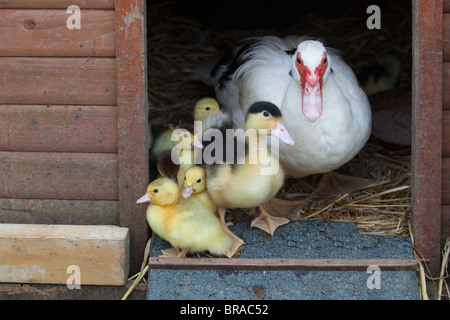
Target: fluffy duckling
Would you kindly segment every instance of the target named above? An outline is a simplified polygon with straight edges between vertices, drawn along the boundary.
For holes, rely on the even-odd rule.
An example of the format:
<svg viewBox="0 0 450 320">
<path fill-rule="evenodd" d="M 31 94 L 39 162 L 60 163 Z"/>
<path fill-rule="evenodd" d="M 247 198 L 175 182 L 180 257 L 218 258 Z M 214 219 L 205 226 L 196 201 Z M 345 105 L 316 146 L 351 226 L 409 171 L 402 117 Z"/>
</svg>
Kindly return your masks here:
<svg viewBox="0 0 450 320">
<path fill-rule="evenodd" d="M 194 120 L 192 114 L 188 112 L 184 111 L 177 111 L 172 113 L 169 117 L 167 125 L 154 125 L 150 127 L 152 140 L 153 141 L 152 145 L 150 149 L 150 156 L 156 157 L 160 152 L 172 148 L 173 144 L 171 138 L 173 131 L 181 125 L 188 124 L 193 124 Z"/>
<path fill-rule="evenodd" d="M 188 252 L 199 252 L 208 251 L 214 255 L 224 255 L 228 257 L 233 256 L 230 250 L 233 240 L 223 229 L 219 219 L 211 208 L 203 203 L 204 198 L 194 197 L 190 197 L 186 199 L 180 196 L 180 190 L 178 185 L 172 180 L 168 178 L 158 178 L 150 183 L 144 196 L 137 200 L 137 203 L 143 203 L 150 202 L 147 209 L 146 215 L 147 221 L 151 229 L 162 238 L 169 242 L 172 246 L 178 249 L 183 249 L 177 254 L 177 258 L 184 258 Z"/>
<path fill-rule="evenodd" d="M 227 140 L 223 149 L 223 163 L 213 163 L 209 165 L 202 164 L 206 170 L 207 182 L 207 190 L 213 201 L 217 205 L 220 219 L 224 223 L 226 208 L 246 208 L 257 207 L 260 215 L 254 219 L 251 225 L 259 228 L 272 235 L 277 227 L 290 222 L 286 219 L 272 216 L 261 206 L 274 197 L 281 187 L 284 181 L 284 172 L 278 161 L 277 152 L 271 152 L 272 146 L 276 147 L 279 140 L 292 146 L 294 142 L 283 123 L 283 119 L 280 111 L 274 104 L 267 102 L 257 102 L 250 107 L 247 113 L 245 123 L 247 142 L 237 139 Z M 214 120 L 209 119 L 205 122 L 209 128 L 217 128 L 223 133 L 231 123 L 230 117 L 219 113 L 212 118 L 219 119 L 214 126 Z M 228 156 L 226 151 L 230 150 L 239 151 L 243 146 L 245 151 L 243 155 L 234 154 L 234 163 L 227 163 Z M 207 141 L 203 141 L 205 151 L 209 149 Z M 225 147 L 229 143 L 234 144 L 233 148 Z M 204 151 L 203 156 L 204 163 L 206 155 Z M 269 147 L 268 141 L 272 142 Z"/>
<path fill-rule="evenodd" d="M 219 104 L 216 99 L 208 97 L 206 97 L 197 101 L 196 105 L 194 107 L 194 121 L 200 121 L 207 117 L 210 114 L 214 112 L 219 110 L 220 108 Z"/>
<path fill-rule="evenodd" d="M 194 126 L 191 124 L 183 124 L 178 127 L 172 134 L 171 138 L 173 143 L 172 153 L 175 157 L 171 159 L 179 160 L 180 170 L 184 173 L 192 166 L 194 165 L 196 150 L 196 148 L 201 149 L 204 147 L 195 135 Z"/>
<path fill-rule="evenodd" d="M 184 186 L 183 197 L 186 198 L 192 197 L 193 198 L 197 198 L 199 202 L 211 212 L 217 213 L 217 208 L 206 189 L 206 183 L 207 179 L 205 169 L 199 166 L 193 166 L 187 170 L 186 175 L 184 179 Z M 229 230 L 226 226 L 225 220 L 221 220 L 221 222 L 223 229 L 230 237 L 232 241 L 229 252 L 231 256 L 244 244 L 244 241 Z M 224 219 L 224 215 L 219 218 Z"/>
<path fill-rule="evenodd" d="M 171 179 L 178 184 L 180 184 L 179 178 L 180 168 L 179 160 L 177 154 L 172 155 L 172 150 L 168 149 L 161 152 L 157 155 L 157 170 L 161 177 L 165 177 Z M 175 157 L 175 159 L 172 158 Z"/>
</svg>

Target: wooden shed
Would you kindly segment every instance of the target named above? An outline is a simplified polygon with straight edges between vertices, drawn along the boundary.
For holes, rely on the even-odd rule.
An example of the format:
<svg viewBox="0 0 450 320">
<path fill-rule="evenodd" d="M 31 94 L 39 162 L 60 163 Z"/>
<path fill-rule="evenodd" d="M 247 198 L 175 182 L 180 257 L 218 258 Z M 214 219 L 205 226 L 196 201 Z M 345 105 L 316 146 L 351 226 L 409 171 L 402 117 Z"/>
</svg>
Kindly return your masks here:
<svg viewBox="0 0 450 320">
<path fill-rule="evenodd" d="M 86 240 L 87 248 L 99 240 L 90 237 L 78 225 L 93 225 L 106 232 L 99 247 L 117 247 L 112 256 L 123 253 L 122 274 L 123 281 L 92 283 L 107 285 L 123 285 L 128 274 L 139 271 L 149 234 L 144 215 L 145 207 L 134 204 L 148 184 L 148 128 L 146 38 L 146 5 L 144 0 L 0 0 L 0 223 L 9 230 L 14 229 L 15 233 L 0 233 L 0 247 L 14 248 L 16 242 L 34 232 L 39 236 L 56 242 L 55 230 L 49 230 L 48 226 L 69 226 L 61 231 L 66 238 Z M 446 89 L 450 82 L 450 27 L 450 0 L 413 0 L 412 46 L 413 50 L 412 95 L 412 228 L 415 247 L 427 260 L 433 273 L 439 269 L 442 244 L 450 235 L 450 132 L 447 127 L 450 122 L 450 96 Z M 25 277 L 22 282 L 65 283 L 68 274 L 64 268 L 64 275 L 52 280 L 36 281 L 36 276 Z M 110 225 L 125 229 L 119 238 L 114 238 L 109 231 Z M 21 282 L 16 278 L 9 281 L 2 274 L 2 265 L 9 263 L 0 259 L 0 282 Z M 87 259 L 95 260 L 95 245 Z"/>
<path fill-rule="evenodd" d="M 4 227 L 19 224 L 23 228 L 9 235 L 11 241 L 27 240 L 30 235 L 50 241 L 41 245 L 57 256 L 64 249 L 68 255 L 77 254 L 76 247 L 83 247 L 85 254 L 79 254 L 81 261 L 70 259 L 72 265 L 91 263 L 93 273 L 107 273 L 104 281 L 85 281 L 81 265 L 82 284 L 124 285 L 130 269 L 133 273 L 140 269 L 148 236 L 148 227 L 145 220 L 145 208 L 134 204 L 148 183 L 148 143 L 145 28 L 145 2 L 140 0 L 130 1 L 99 0 L 85 1 L 57 1 L 1 0 L 0 5 L 0 220 Z M 63 271 L 40 277 L 26 274 L 27 270 L 13 270 L 25 274 L 22 278 L 7 279 L 8 274 L 0 270 L 0 282 L 25 282 L 66 283 L 67 274 L 65 266 Z M 0 248 L 8 253 L 0 259 L 1 266 L 9 265 L 14 254 L 9 249 L 7 232 L 2 228 Z M 72 240 L 76 245 L 52 249 L 56 241 L 53 237 Z M 120 269 L 116 275 L 104 268 L 105 262 L 118 263 L 120 259 L 121 264 L 111 266 Z M 125 232 L 116 239 L 109 226 L 120 226 Z M 75 225 L 97 225 L 94 229 L 76 227 Z M 47 229 L 47 225 L 54 225 L 56 235 Z M 25 261 L 17 258 L 17 269 Z M 38 255 L 34 264 L 43 263 Z M 27 244 L 23 242 L 21 249 L 25 252 Z M 104 255 L 109 249 L 113 250 L 109 256 Z M 91 233 L 104 234 L 96 238 Z M 30 232 L 30 223 L 35 226 Z M 68 227 L 60 230 L 61 224 Z"/>
</svg>

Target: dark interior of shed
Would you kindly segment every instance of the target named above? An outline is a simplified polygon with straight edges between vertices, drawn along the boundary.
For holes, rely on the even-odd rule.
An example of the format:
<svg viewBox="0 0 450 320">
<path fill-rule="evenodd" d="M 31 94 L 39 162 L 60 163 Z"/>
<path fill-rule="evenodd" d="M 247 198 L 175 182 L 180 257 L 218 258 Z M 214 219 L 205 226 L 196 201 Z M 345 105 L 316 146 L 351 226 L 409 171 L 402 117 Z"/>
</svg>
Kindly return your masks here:
<svg viewBox="0 0 450 320">
<path fill-rule="evenodd" d="M 388 0 L 380 1 L 354 0 L 294 1 L 220 0 L 216 1 L 194 0 L 163 0 L 159 1 L 147 1 L 147 24 L 149 119 L 150 125 L 164 123 L 174 110 L 192 110 L 195 103 L 201 97 L 214 95 L 213 89 L 191 79 L 192 71 L 197 67 L 220 57 L 241 39 L 252 36 L 272 35 L 283 36 L 304 34 L 322 39 L 326 45 L 338 49 L 345 60 L 355 72 L 371 101 L 374 118 L 372 136 L 368 144 L 358 156 L 337 171 L 352 177 L 370 180 L 372 184 L 352 191 L 349 197 L 342 199 L 335 195 L 318 200 L 303 209 L 302 214 L 293 219 L 318 218 L 356 221 L 361 230 L 376 234 L 409 235 L 408 227 L 410 196 L 409 184 L 410 174 L 411 94 L 411 43 L 412 33 L 411 0 Z M 280 198 L 299 199 L 314 192 L 323 181 L 322 175 L 301 179 L 288 179 L 280 192 Z M 373 12 L 367 12 L 369 5 L 377 5 L 380 10 L 380 29 L 369 29 L 367 23 Z M 358 206 L 348 206 L 353 201 L 358 201 Z M 379 113 L 382 121 L 376 120 Z"/>
</svg>

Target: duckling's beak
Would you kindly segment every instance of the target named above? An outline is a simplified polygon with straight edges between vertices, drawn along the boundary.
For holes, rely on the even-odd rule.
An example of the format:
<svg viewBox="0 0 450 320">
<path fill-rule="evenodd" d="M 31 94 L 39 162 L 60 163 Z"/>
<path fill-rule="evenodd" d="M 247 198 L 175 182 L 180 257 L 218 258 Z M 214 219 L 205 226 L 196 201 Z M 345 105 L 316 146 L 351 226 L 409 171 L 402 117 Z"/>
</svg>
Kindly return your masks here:
<svg viewBox="0 0 450 320">
<path fill-rule="evenodd" d="M 191 186 L 187 186 L 184 190 L 183 193 L 183 197 L 186 198 L 190 197 L 192 194 L 194 190 L 192 184 Z"/>
<path fill-rule="evenodd" d="M 192 147 L 203 149 L 204 147 L 202 143 L 196 138 L 194 138 L 192 143 Z"/>
<path fill-rule="evenodd" d="M 294 140 L 293 139 L 288 132 L 284 124 L 277 122 L 277 124 L 276 128 L 271 130 L 271 135 L 276 137 L 278 138 L 285 143 L 291 146 L 295 145 L 294 144 Z"/>
<path fill-rule="evenodd" d="M 137 204 L 142 203 L 151 202 L 152 200 L 149 196 L 149 195 L 147 192 L 145 195 L 138 199 L 136 203 L 139 203 Z"/>
</svg>

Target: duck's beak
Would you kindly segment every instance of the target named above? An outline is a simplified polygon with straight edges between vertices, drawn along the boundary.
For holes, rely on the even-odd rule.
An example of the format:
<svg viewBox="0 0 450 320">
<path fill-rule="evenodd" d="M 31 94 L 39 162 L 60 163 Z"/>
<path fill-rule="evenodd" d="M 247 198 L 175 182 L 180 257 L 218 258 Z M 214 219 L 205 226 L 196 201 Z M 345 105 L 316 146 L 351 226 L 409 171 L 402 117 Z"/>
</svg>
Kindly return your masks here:
<svg viewBox="0 0 450 320">
<path fill-rule="evenodd" d="M 277 124 L 276 128 L 271 130 L 271 135 L 276 137 L 280 139 L 283 142 L 291 146 L 295 145 L 294 144 L 294 140 L 293 139 L 288 132 L 284 124 L 277 122 Z"/>
<path fill-rule="evenodd" d="M 190 197 L 192 194 L 194 190 L 193 191 L 193 186 L 191 185 L 192 186 L 188 186 L 184 189 L 183 193 L 183 197 L 186 198 Z"/>
<path fill-rule="evenodd" d="M 192 143 L 192 147 L 203 149 L 204 147 L 202 143 L 196 138 L 194 138 Z"/>
<path fill-rule="evenodd" d="M 142 203 L 151 202 L 152 200 L 149 196 L 149 195 L 147 192 L 145 195 L 138 199 L 136 203 L 139 203 L 137 204 Z"/>
<path fill-rule="evenodd" d="M 322 115 L 323 109 L 321 81 L 317 81 L 321 78 L 318 75 L 316 80 L 310 80 L 306 81 L 302 89 L 302 111 L 305 116 L 310 122 L 314 122 Z"/>
</svg>

